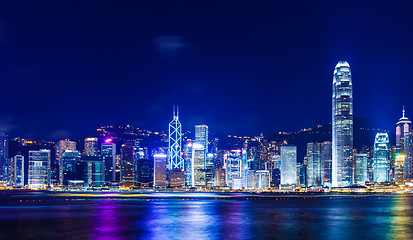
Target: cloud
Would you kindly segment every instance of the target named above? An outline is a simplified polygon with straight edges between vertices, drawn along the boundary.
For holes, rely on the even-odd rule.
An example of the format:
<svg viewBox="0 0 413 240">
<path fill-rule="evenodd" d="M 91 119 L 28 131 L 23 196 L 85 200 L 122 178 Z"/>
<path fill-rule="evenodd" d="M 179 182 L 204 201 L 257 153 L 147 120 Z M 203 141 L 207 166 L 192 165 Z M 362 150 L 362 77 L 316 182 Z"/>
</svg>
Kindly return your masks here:
<svg viewBox="0 0 413 240">
<path fill-rule="evenodd" d="M 159 56 L 163 58 L 174 58 L 178 57 L 181 51 L 185 48 L 189 46 L 189 45 L 182 36 L 169 36 L 163 35 L 165 36 L 158 36 L 158 37 L 154 39 L 155 46 Z"/>
</svg>

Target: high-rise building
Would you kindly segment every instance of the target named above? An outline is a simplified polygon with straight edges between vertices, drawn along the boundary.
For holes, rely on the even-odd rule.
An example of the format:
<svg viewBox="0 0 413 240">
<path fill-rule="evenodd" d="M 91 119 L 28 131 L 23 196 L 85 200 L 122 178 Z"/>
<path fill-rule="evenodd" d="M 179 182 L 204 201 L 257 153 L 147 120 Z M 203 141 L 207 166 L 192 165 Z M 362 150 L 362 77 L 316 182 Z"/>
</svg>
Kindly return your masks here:
<svg viewBox="0 0 413 240">
<path fill-rule="evenodd" d="M 412 123 L 405 115 L 405 111 L 403 106 L 402 116 L 396 124 L 396 156 L 400 154 L 405 154 L 404 147 L 405 134 L 407 134 L 412 131 L 411 127 Z"/>
<path fill-rule="evenodd" d="M 62 162 L 63 174 L 63 185 L 69 185 L 69 182 L 72 181 L 80 180 L 82 179 L 78 179 L 77 172 L 77 164 L 80 160 L 80 155 L 79 151 L 75 150 L 65 150 L 60 157 L 60 161 Z"/>
<path fill-rule="evenodd" d="M 405 174 L 404 169 L 405 171 L 405 165 L 406 157 L 404 154 L 400 154 L 395 157 L 394 166 L 394 180 L 397 181 L 403 181 L 404 179 Z"/>
<path fill-rule="evenodd" d="M 237 189 L 238 188 L 236 185 L 240 179 L 242 180 L 242 151 L 240 150 L 230 150 L 232 151 L 227 151 L 225 155 L 224 156 L 224 160 L 226 168 L 226 184 L 233 189 Z M 242 188 L 242 182 L 241 183 L 241 190 Z"/>
<path fill-rule="evenodd" d="M 63 162 L 61 161 L 61 157 L 64 151 L 69 150 L 73 151 L 76 150 L 76 142 L 68 140 L 60 140 L 56 145 L 56 160 L 55 160 L 59 167 L 59 181 L 60 185 L 62 185 L 64 176 L 63 175 Z"/>
<path fill-rule="evenodd" d="M 332 187 L 344 187 L 352 184 L 353 168 L 352 154 L 353 148 L 353 107 L 352 84 L 351 70 L 349 64 L 345 61 L 340 61 L 336 66 L 334 71 L 333 80 L 332 112 Z"/>
<path fill-rule="evenodd" d="M 388 134 L 386 133 L 377 133 L 375 138 L 374 145 L 374 178 L 374 182 L 378 183 L 389 182 L 390 180 L 390 151 Z"/>
<path fill-rule="evenodd" d="M 101 155 L 104 162 L 105 168 L 105 182 L 107 183 L 113 181 L 115 181 L 116 159 L 116 145 L 111 138 L 105 139 L 101 146 Z"/>
<path fill-rule="evenodd" d="M 8 141 L 8 137 L 4 132 L 0 132 L 0 181 L 8 181 L 8 145 L 9 147 Z"/>
<path fill-rule="evenodd" d="M 403 106 L 403 115 L 396 124 L 396 142 L 395 157 L 399 164 L 402 157 L 404 160 L 404 168 L 403 170 L 404 174 L 403 178 L 413 178 L 413 146 L 412 123 L 405 115 L 405 110 Z M 401 173 L 400 164 L 398 170 L 394 169 L 400 174 L 400 171 Z M 400 176 L 399 174 L 398 178 L 400 181 Z"/>
<path fill-rule="evenodd" d="M 170 170 L 175 169 L 184 169 L 184 161 L 181 155 L 182 153 L 181 146 L 182 148 L 182 126 L 179 120 L 179 107 L 175 111 L 175 107 L 174 105 L 173 114 L 173 119 L 169 124 L 169 146 L 168 150 L 169 152 L 168 167 Z"/>
<path fill-rule="evenodd" d="M 195 142 L 201 144 L 204 148 L 206 153 L 208 153 L 208 126 L 206 125 L 195 125 Z"/>
<path fill-rule="evenodd" d="M 50 186 L 51 178 L 51 174 L 50 169 L 51 163 L 50 150 L 42 149 L 38 151 L 29 151 L 29 163 L 28 180 L 28 184 L 30 188 L 35 189 L 44 189 Z"/>
<path fill-rule="evenodd" d="M 123 145 L 121 150 L 122 154 L 122 158 L 121 177 L 122 187 L 127 188 L 133 188 L 134 186 L 134 148 L 131 143 L 127 143 Z"/>
<path fill-rule="evenodd" d="M 94 137 L 92 138 L 85 138 L 84 143 L 84 155 L 87 156 L 97 156 L 99 155 L 98 138 L 94 138 Z"/>
<path fill-rule="evenodd" d="M 14 156 L 14 162 L 13 160 L 14 166 L 14 173 L 13 182 L 13 186 L 18 187 L 22 187 L 25 185 L 24 182 L 25 177 L 24 176 L 24 156 L 20 154 Z"/>
<path fill-rule="evenodd" d="M 167 185 L 166 179 L 167 161 L 167 155 L 163 153 L 157 153 L 153 155 L 154 161 L 154 181 L 153 186 L 156 187 L 166 187 Z"/>
<path fill-rule="evenodd" d="M 321 144 L 321 160 L 323 167 L 323 185 L 329 187 L 331 187 L 332 183 L 332 144 L 330 141 L 326 141 Z"/>
<path fill-rule="evenodd" d="M 280 168 L 281 174 L 281 185 L 296 185 L 297 183 L 297 147 L 294 145 L 285 145 L 281 147 L 281 170 Z"/>
<path fill-rule="evenodd" d="M 307 143 L 307 152 L 306 156 L 307 166 L 307 185 L 308 187 L 312 187 L 321 186 L 322 184 L 323 173 L 321 157 L 321 144 L 319 143 Z"/>
<path fill-rule="evenodd" d="M 105 168 L 104 163 L 101 157 L 99 156 L 91 156 L 83 155 L 81 156 L 81 160 L 77 165 L 77 177 L 80 181 L 81 178 L 86 184 L 86 186 L 93 187 L 105 186 L 105 176 L 104 172 Z"/>
<path fill-rule="evenodd" d="M 136 155 L 138 155 L 138 160 L 136 164 L 136 170 L 137 174 L 136 179 L 137 183 L 140 188 L 146 188 L 153 187 L 153 181 L 154 165 L 154 161 L 150 160 L 148 149 L 149 148 L 143 147 L 139 147 L 136 152 Z"/>
<path fill-rule="evenodd" d="M 365 185 L 365 184 L 368 180 L 367 163 L 368 159 L 368 155 L 364 153 L 359 153 L 357 154 L 356 155 L 356 159 L 354 173 L 354 183 L 360 185 Z"/>
<path fill-rule="evenodd" d="M 184 145 L 183 157 L 184 161 L 184 165 L 185 171 L 184 170 L 185 182 L 185 186 L 192 186 L 192 142 L 189 142 Z"/>
<path fill-rule="evenodd" d="M 205 161 L 205 157 L 206 157 L 204 145 L 195 142 L 195 143 L 192 144 L 192 170 L 191 168 L 192 176 L 192 187 L 202 187 L 206 186 L 206 182 Z"/>
</svg>

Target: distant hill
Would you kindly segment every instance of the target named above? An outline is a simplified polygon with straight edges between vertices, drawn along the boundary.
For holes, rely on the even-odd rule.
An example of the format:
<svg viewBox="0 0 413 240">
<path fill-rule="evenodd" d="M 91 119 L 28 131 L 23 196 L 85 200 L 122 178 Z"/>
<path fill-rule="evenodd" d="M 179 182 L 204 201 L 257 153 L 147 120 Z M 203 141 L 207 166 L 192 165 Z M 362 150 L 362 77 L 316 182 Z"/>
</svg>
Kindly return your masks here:
<svg viewBox="0 0 413 240">
<path fill-rule="evenodd" d="M 275 135 L 270 139 L 279 142 L 285 141 L 289 143 L 297 146 L 298 156 L 298 161 L 302 161 L 306 153 L 306 144 L 310 142 L 316 142 L 331 141 L 332 138 L 331 135 L 332 128 L 331 123 L 323 125 L 318 125 L 312 128 L 301 129 L 300 131 L 296 132 L 280 132 Z M 354 116 L 354 148 L 360 149 L 364 146 L 373 146 L 375 136 L 377 132 L 388 132 L 390 139 L 392 145 L 394 141 L 394 134 L 390 131 L 379 124 L 373 122 L 367 119 Z"/>
</svg>

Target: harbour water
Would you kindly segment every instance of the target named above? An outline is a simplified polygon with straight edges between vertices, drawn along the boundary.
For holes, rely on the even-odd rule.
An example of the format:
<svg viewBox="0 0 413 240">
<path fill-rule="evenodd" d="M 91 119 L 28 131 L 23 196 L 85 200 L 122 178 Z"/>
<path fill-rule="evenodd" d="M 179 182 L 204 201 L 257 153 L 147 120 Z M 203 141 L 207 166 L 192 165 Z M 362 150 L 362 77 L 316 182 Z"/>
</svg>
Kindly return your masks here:
<svg viewBox="0 0 413 240">
<path fill-rule="evenodd" d="M 0 192 L 0 239 L 176 239 L 190 239 L 194 240 L 207 239 L 413 239 L 413 197 L 406 195 L 345 195 L 318 194 L 312 195 L 288 194 L 277 195 L 233 193 L 170 193 L 166 192 L 156 193 L 77 193 L 15 192 Z"/>
</svg>

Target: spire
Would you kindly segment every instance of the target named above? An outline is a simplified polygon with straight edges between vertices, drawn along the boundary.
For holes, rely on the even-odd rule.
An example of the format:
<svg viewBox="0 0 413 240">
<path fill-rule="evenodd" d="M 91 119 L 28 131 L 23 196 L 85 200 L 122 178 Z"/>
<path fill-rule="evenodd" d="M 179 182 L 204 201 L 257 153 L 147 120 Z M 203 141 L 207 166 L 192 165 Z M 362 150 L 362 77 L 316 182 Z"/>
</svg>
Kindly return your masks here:
<svg viewBox="0 0 413 240">
<path fill-rule="evenodd" d="M 403 114 L 403 117 L 401 118 L 405 118 L 405 109 L 403 104 L 403 112 L 402 110 Z"/>
</svg>

